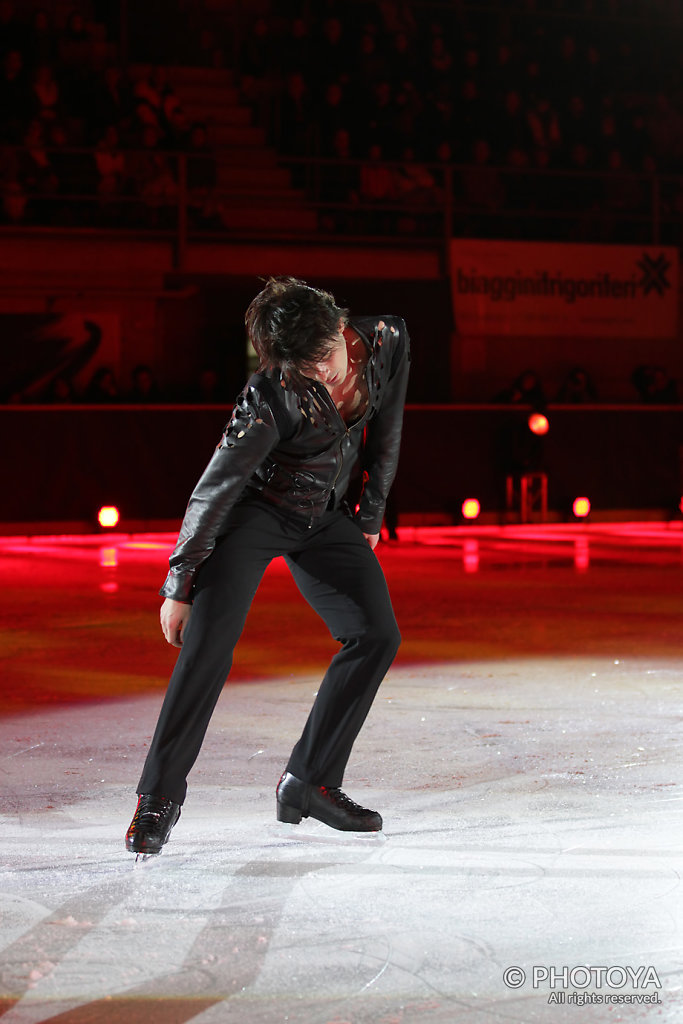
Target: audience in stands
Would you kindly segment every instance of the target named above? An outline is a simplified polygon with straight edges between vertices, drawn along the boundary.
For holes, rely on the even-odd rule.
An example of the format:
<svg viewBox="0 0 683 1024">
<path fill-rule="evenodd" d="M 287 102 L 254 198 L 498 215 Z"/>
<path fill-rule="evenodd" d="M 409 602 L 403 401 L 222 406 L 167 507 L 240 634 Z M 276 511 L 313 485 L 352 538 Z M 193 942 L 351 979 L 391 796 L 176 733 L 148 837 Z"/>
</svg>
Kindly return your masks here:
<svg viewBox="0 0 683 1024">
<path fill-rule="evenodd" d="M 529 232 L 538 216 L 541 237 L 648 242 L 652 175 L 661 175 L 662 212 L 680 226 L 674 242 L 683 238 L 683 80 L 679 57 L 683 33 L 680 4 L 663 0 L 519 0 L 503 5 L 410 3 L 406 0 L 361 0 L 357 3 L 261 0 L 237 42 L 222 32 L 220 20 L 189 19 L 196 29 L 183 44 L 190 59 L 204 67 L 233 66 L 243 100 L 253 105 L 255 122 L 267 128 L 269 142 L 286 157 L 324 157 L 316 176 L 322 229 L 332 232 L 434 234 L 443 227 L 435 216 L 450 180 L 456 228 L 465 233 L 505 235 L 510 211 L 524 211 Z M 42 9 L 0 0 L 0 217 L 5 224 L 173 226 L 179 187 L 178 154 L 187 154 L 188 219 L 192 229 L 223 230 L 230 225 L 221 198 L 210 125 L 185 111 L 167 72 L 157 65 L 126 71 L 118 67 L 115 4 L 93 2 L 80 9 L 77 1 L 63 24 L 59 8 Z M 677 402 L 677 386 L 661 367 L 636 368 L 631 381 L 642 402 Z M 544 408 L 546 398 L 536 374 L 526 370 L 497 400 Z M 556 395 L 559 402 L 589 402 L 597 395 L 585 370 L 576 367 Z M 101 367 L 82 397 L 90 401 L 118 401 L 119 391 L 112 371 Z M 139 366 L 135 388 L 140 396 L 156 394 L 151 368 Z M 207 370 L 194 398 L 209 402 L 216 393 L 215 371 Z M 74 391 L 57 381 L 48 401 L 71 401 Z M 301 163 L 292 169 L 292 184 L 308 188 L 309 179 Z M 90 19 L 106 13 L 109 41 Z M 172 26 L 192 6 L 173 3 Z"/>
<path fill-rule="evenodd" d="M 0 146 L 7 147 L 0 150 L 0 220 L 8 224 L 170 226 L 174 221 L 178 195 L 178 164 L 173 152 L 187 152 L 192 159 L 188 160 L 188 182 L 195 195 L 215 185 L 215 162 L 204 125 L 192 125 L 162 67 L 151 67 L 130 76 L 112 63 L 100 68 L 96 58 L 109 50 L 92 50 L 97 31 L 80 9 L 73 9 L 61 27 L 54 27 L 49 13 L 38 8 L 27 16 L 7 0 L 0 0 Z M 74 196 L 69 204 L 60 197 Z"/>
<path fill-rule="evenodd" d="M 425 165 L 449 161 L 474 168 L 453 176 L 454 203 L 473 206 L 477 225 L 507 223 L 499 218 L 508 210 L 528 211 L 542 219 L 569 193 L 582 214 L 575 221 L 556 219 L 548 229 L 578 241 L 594 234 L 596 209 L 602 219 L 601 240 L 618 240 L 624 218 L 646 214 L 650 196 L 644 174 L 683 174 L 683 82 L 678 62 L 683 24 L 679 7 L 660 0 L 588 0 L 576 6 L 554 0 L 520 0 L 488 14 L 473 4 L 425 5 L 389 0 L 312 5 L 304 0 L 263 0 L 241 26 L 244 36 L 238 46 L 220 38 L 220 23 L 200 24 L 195 18 L 186 51 L 202 66 L 216 66 L 234 57 L 243 98 L 254 105 L 256 119 L 268 122 L 271 142 L 285 155 L 339 157 L 339 133 L 348 133 L 348 158 L 370 162 L 360 189 L 350 173 L 348 193 L 341 195 L 341 176 L 328 163 L 320 168 L 320 194 L 346 200 L 402 202 L 401 182 L 379 183 L 377 147 L 383 161 L 402 161 L 404 154 L 436 179 L 430 195 L 438 203 L 447 181 Z M 99 30 L 76 2 L 65 24 L 53 23 L 51 10 L 25 10 L 7 0 L 0 0 L 0 137 L 5 144 L 25 141 L 33 120 L 60 124 L 67 147 L 91 146 L 106 151 L 115 130 L 119 150 L 143 149 L 142 164 L 150 150 L 194 153 L 193 127 L 163 69 L 156 65 L 129 78 L 110 61 L 92 62 L 93 46 Z M 133 176 L 101 169 L 108 159 L 98 154 L 90 184 L 94 198 L 110 189 L 125 198 L 149 195 L 137 168 Z M 4 218 L 21 220 L 20 205 L 11 197 L 35 195 L 34 169 L 29 158 L 30 181 L 0 166 Z M 174 159 L 165 159 L 144 175 L 155 203 L 177 201 L 178 172 Z M 567 179 L 524 179 L 526 170 L 607 174 L 609 179 L 577 177 L 567 189 Z M 210 177 L 210 132 L 202 146 L 195 179 Z M 80 203 L 76 219 L 98 221 L 103 205 Z M 32 220 L 50 205 L 26 202 L 24 215 Z M 109 4 L 94 5 L 114 28 Z M 171 3 L 170 23 L 177 24 L 183 8 Z M 294 168 L 294 185 L 306 185 L 304 171 Z M 147 223 L 139 208 L 125 222 Z M 48 160 L 51 137 L 41 139 Z"/>
<path fill-rule="evenodd" d="M 482 185 L 476 171 L 456 177 L 455 201 L 472 202 L 492 220 L 508 209 L 531 210 L 542 218 L 563 193 L 571 192 L 577 206 L 599 207 L 608 188 L 599 174 L 623 180 L 613 194 L 601 237 L 606 240 L 629 215 L 633 220 L 643 213 L 645 175 L 649 166 L 664 174 L 683 172 L 683 89 L 678 58 L 683 32 L 682 12 L 675 5 L 644 0 L 613 0 L 601 5 L 592 0 L 573 6 L 559 0 L 527 0 L 501 6 L 500 13 L 479 11 L 476 4 L 426 5 L 393 2 L 323 5 L 319 12 L 305 1 L 258 6 L 243 68 L 250 89 L 262 104 L 265 81 L 272 99 L 271 139 L 284 154 L 336 157 L 340 129 L 350 134 L 350 158 L 365 160 L 373 147 L 368 179 L 376 179 L 376 145 L 385 161 L 398 160 L 408 148 L 419 162 L 437 161 L 447 146 L 452 161 L 477 166 L 472 149 L 480 144 L 479 165 L 487 168 Z M 520 187 L 525 168 L 598 175 L 591 180 L 559 178 L 547 188 Z M 597 219 L 579 217 L 578 221 L 556 219 L 551 226 L 558 236 L 582 240 L 590 235 Z M 272 57 L 280 48 L 288 50 L 278 77 Z M 322 100 L 317 107 L 307 94 L 312 80 Z M 264 29 L 264 8 L 273 15 Z M 338 179 L 328 189 L 338 194 Z M 482 143 L 491 151 L 483 159 Z"/>
</svg>

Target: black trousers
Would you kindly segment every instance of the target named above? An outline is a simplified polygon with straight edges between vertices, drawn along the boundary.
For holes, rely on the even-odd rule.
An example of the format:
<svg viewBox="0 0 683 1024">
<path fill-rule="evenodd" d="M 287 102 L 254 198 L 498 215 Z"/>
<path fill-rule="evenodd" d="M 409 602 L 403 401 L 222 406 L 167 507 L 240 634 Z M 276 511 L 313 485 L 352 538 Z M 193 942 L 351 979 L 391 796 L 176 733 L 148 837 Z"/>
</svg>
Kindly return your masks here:
<svg viewBox="0 0 683 1024">
<path fill-rule="evenodd" d="M 259 503 L 243 502 L 232 511 L 226 531 L 198 575 L 193 608 L 138 786 L 138 793 L 160 794 L 182 804 L 186 794 L 186 778 L 198 755 L 214 709 L 232 664 L 233 650 L 241 634 L 251 603 L 269 561 L 283 554 L 300 591 L 341 645 L 328 667 L 301 736 L 288 759 L 287 770 L 304 781 L 330 787 L 340 787 L 352 746 L 365 720 L 377 690 L 398 649 L 400 638 L 382 569 L 358 526 L 340 510 L 326 511 L 311 528 Z"/>
</svg>

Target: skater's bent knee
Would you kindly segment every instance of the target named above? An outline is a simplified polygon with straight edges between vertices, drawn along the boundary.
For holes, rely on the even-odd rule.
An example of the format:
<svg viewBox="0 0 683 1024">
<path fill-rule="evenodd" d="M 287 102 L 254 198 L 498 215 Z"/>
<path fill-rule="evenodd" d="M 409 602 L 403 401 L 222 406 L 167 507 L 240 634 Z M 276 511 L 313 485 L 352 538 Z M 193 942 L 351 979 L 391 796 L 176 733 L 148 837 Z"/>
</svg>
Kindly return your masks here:
<svg viewBox="0 0 683 1024">
<path fill-rule="evenodd" d="M 402 637 L 395 620 L 368 621 L 360 632 L 352 632 L 335 636 L 342 645 L 356 647 L 360 645 L 368 651 L 378 651 L 385 652 L 393 657 L 400 646 Z"/>
<path fill-rule="evenodd" d="M 398 626 L 395 621 L 388 621 L 371 627 L 368 636 L 373 645 L 389 653 L 394 654 L 398 651 L 402 638 Z"/>
</svg>

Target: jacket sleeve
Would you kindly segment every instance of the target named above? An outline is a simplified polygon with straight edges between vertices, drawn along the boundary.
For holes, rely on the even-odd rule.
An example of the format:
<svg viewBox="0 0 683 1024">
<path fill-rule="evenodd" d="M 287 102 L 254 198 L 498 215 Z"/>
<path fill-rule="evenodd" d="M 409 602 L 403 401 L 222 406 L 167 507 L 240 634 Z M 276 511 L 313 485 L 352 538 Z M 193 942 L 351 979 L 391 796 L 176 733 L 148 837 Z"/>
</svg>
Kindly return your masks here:
<svg viewBox="0 0 683 1024">
<path fill-rule="evenodd" d="M 355 520 L 365 533 L 379 533 L 383 521 L 387 498 L 396 473 L 399 455 L 403 417 L 410 363 L 410 339 L 404 320 L 393 317 L 391 325 L 384 327 L 384 337 L 392 336 L 394 341 L 389 378 L 386 384 L 379 412 L 368 424 L 363 455 L 363 490 Z"/>
<path fill-rule="evenodd" d="M 212 552 L 230 511 L 238 500 L 251 475 L 278 443 L 279 433 L 271 407 L 255 387 L 247 386 L 237 402 L 222 438 L 190 498 L 175 548 L 170 558 L 170 570 L 164 584 L 159 592 L 161 596 L 185 603 L 192 603 L 191 594 L 197 572 Z"/>
</svg>

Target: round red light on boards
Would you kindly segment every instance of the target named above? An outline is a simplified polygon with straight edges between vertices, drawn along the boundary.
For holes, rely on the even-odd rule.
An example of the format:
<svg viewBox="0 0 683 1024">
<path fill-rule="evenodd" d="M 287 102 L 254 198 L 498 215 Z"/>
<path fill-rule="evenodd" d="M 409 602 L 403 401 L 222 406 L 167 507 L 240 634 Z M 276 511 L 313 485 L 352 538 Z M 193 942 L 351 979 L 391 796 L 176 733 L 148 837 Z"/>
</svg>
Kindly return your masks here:
<svg viewBox="0 0 683 1024">
<path fill-rule="evenodd" d="M 111 528 L 116 526 L 119 522 L 120 516 L 118 508 L 114 506 L 104 506 L 100 508 L 97 518 L 99 525 L 104 528 Z"/>
<path fill-rule="evenodd" d="M 579 497 L 574 500 L 573 507 L 573 513 L 578 518 L 583 518 L 589 515 L 591 510 L 591 505 L 589 499 L 585 497 Z"/>
<path fill-rule="evenodd" d="M 480 504 L 477 499 L 471 498 L 464 501 L 462 505 L 462 514 L 465 519 L 473 519 L 477 518 L 480 512 Z"/>
<path fill-rule="evenodd" d="M 545 435 L 549 429 L 549 422 L 546 416 L 540 413 L 532 413 L 529 417 L 527 422 L 530 430 L 537 435 Z"/>
</svg>

